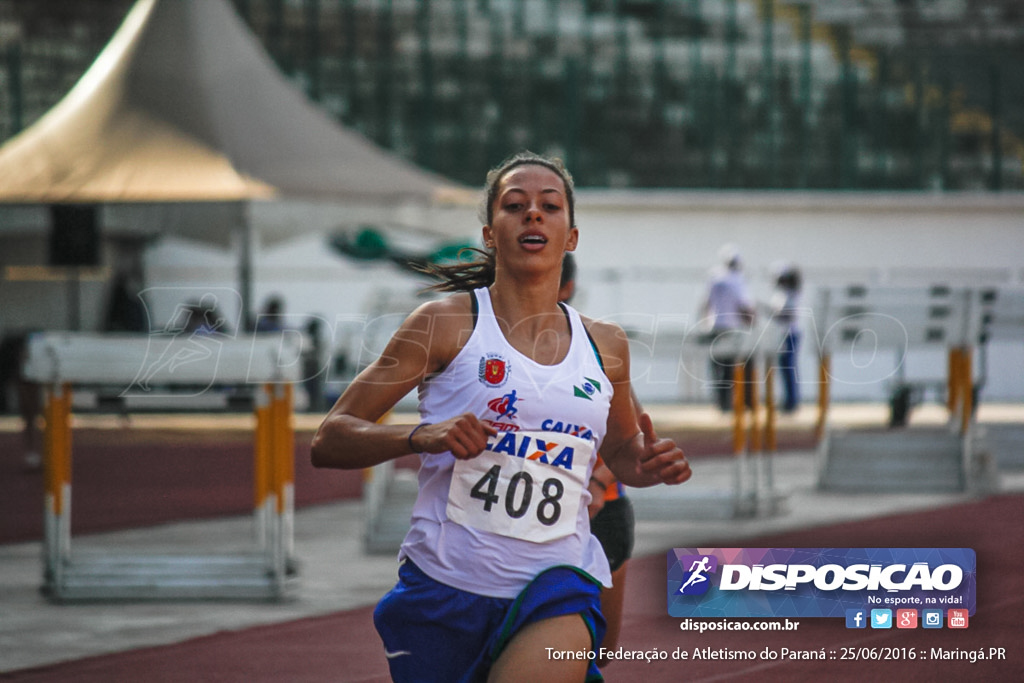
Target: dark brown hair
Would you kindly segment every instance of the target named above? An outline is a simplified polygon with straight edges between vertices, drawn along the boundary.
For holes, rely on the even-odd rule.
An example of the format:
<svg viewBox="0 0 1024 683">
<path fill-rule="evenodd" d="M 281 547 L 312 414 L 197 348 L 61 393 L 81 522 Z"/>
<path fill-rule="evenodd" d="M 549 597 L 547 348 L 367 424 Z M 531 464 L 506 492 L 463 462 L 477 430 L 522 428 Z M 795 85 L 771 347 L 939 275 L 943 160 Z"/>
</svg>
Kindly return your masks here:
<svg viewBox="0 0 1024 683">
<path fill-rule="evenodd" d="M 432 264 L 420 269 L 425 273 L 441 281 L 426 288 L 427 291 L 449 292 L 468 291 L 493 284 L 495 275 L 495 257 L 492 250 L 468 248 L 460 251 L 458 263 L 444 265 Z M 575 208 L 574 185 L 572 177 L 560 159 L 547 157 L 528 151 L 523 151 L 508 158 L 487 173 L 482 202 L 479 211 L 479 218 L 485 225 L 490 225 L 493 219 L 493 207 L 501 180 L 513 169 L 525 165 L 537 165 L 547 168 L 559 176 L 564 183 L 570 228 L 575 226 Z M 471 260 L 463 260 L 463 255 L 469 255 Z"/>
</svg>

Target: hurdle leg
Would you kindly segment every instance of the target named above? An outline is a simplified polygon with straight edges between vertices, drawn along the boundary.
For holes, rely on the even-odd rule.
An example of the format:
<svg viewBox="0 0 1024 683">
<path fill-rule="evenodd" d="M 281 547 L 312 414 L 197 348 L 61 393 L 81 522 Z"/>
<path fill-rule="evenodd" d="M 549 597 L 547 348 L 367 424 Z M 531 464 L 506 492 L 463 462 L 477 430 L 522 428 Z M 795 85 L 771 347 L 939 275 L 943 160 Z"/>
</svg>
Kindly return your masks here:
<svg viewBox="0 0 1024 683">
<path fill-rule="evenodd" d="M 743 364 L 737 364 L 733 370 L 732 396 L 733 418 L 733 453 L 735 457 L 734 466 L 734 507 L 736 511 L 741 510 L 744 496 L 744 475 L 747 464 L 747 449 L 746 418 L 745 414 L 746 406 L 744 381 L 745 383 L 745 369 Z"/>
<path fill-rule="evenodd" d="M 279 591 L 283 591 L 285 580 L 290 567 L 294 567 L 294 436 L 292 421 L 292 405 L 293 387 L 289 384 L 268 385 L 268 392 L 271 397 L 269 405 L 269 501 L 268 568 Z"/>
<path fill-rule="evenodd" d="M 743 384 L 744 380 L 744 365 L 736 365 L 733 370 L 732 387 L 733 429 L 733 454 L 738 456 L 746 450 L 745 405 Z"/>
<path fill-rule="evenodd" d="M 71 393 L 70 384 L 50 385 L 46 392 L 44 450 L 45 485 L 44 504 L 44 580 L 51 589 L 58 592 L 63 584 L 63 572 L 70 559 L 71 530 L 70 526 L 71 498 L 71 432 L 70 423 Z"/>
<path fill-rule="evenodd" d="M 275 461 L 278 474 L 275 479 L 277 495 L 277 512 L 281 519 L 281 533 L 282 552 L 286 562 L 293 565 L 294 559 L 294 436 L 293 398 L 294 386 L 290 383 L 277 385 L 278 399 L 278 421 L 275 428 Z"/>
<path fill-rule="evenodd" d="M 775 373 L 775 369 L 773 365 L 766 360 L 764 383 L 765 387 L 765 427 L 764 434 L 765 444 L 765 449 L 771 452 L 777 451 L 777 414 L 775 402 L 775 393 L 774 389 Z"/>
<path fill-rule="evenodd" d="M 262 385 L 256 392 L 254 410 L 256 423 L 254 438 L 254 523 L 256 538 L 260 549 L 265 553 L 270 551 L 269 527 L 273 506 L 271 495 L 271 453 L 273 446 L 271 436 L 271 410 L 272 390 L 270 385 Z"/>
<path fill-rule="evenodd" d="M 971 351 L 967 347 L 962 350 L 962 357 L 960 363 L 961 368 L 959 385 L 961 414 L 960 415 L 960 430 L 962 434 L 966 433 L 971 423 L 973 411 L 973 377 Z"/>
<path fill-rule="evenodd" d="M 960 400 L 960 390 L 962 349 L 958 347 L 949 348 L 948 354 L 947 369 L 947 408 L 951 422 L 955 420 Z"/>
<path fill-rule="evenodd" d="M 824 354 L 820 357 L 819 372 L 819 380 L 818 387 L 819 391 L 818 400 L 818 413 L 815 428 L 815 438 L 819 443 L 822 439 L 824 434 L 828 409 L 830 404 L 830 355 Z"/>
<path fill-rule="evenodd" d="M 764 378 L 765 392 L 765 427 L 764 440 L 765 452 L 761 455 L 763 467 L 762 473 L 765 492 L 768 498 L 769 512 L 774 513 L 776 509 L 776 504 L 774 488 L 774 456 L 777 450 L 777 437 L 776 428 L 777 414 L 775 406 L 775 393 L 774 389 L 775 369 L 771 359 L 766 357 Z"/>
<path fill-rule="evenodd" d="M 745 372 L 751 400 L 750 411 L 750 435 L 749 440 L 751 450 L 756 453 L 761 451 L 763 446 L 762 436 L 763 436 L 762 426 L 760 420 L 760 407 L 759 374 L 756 366 L 752 362 L 747 368 Z"/>
</svg>

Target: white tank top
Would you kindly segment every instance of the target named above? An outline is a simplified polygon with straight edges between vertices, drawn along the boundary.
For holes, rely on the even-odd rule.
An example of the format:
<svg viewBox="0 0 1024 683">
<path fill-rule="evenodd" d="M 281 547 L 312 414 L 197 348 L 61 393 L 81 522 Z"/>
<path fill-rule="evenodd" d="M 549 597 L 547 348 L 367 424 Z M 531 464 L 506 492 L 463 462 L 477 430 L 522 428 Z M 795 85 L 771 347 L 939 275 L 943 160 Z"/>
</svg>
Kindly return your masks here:
<svg viewBox="0 0 1024 683">
<path fill-rule="evenodd" d="M 591 498 L 586 488 L 606 426 L 612 388 L 577 311 L 565 305 L 571 331 L 571 347 L 562 362 L 543 366 L 515 350 L 506 340 L 495 319 L 487 288 L 473 291 L 477 312 L 473 331 L 465 346 L 442 372 L 422 382 L 419 392 L 419 410 L 422 422 L 435 423 L 469 411 L 499 430 L 499 436 L 490 439 L 488 449 L 479 458 L 457 462 L 450 452 L 421 455 L 418 495 L 409 531 L 398 555 L 409 558 L 433 579 L 462 590 L 493 597 L 513 598 L 542 570 L 559 564 L 579 567 L 608 587 L 611 579 L 606 556 L 590 529 L 587 507 Z"/>
</svg>

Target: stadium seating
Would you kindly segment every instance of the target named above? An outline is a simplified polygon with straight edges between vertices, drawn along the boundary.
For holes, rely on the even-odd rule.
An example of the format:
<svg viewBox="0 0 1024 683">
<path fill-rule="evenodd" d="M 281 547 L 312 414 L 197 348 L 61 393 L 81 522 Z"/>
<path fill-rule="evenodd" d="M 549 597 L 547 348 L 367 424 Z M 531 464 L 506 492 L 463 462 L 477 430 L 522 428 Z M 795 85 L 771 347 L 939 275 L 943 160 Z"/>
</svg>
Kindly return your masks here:
<svg viewBox="0 0 1024 683">
<path fill-rule="evenodd" d="M 524 147 L 565 156 L 582 186 L 932 190 L 1023 189 L 1024 71 L 1021 64 L 1024 12 L 1012 0 L 571 0 L 337 0 L 234 0 L 234 5 L 286 74 L 331 114 L 383 146 L 454 179 L 476 184 L 485 171 L 511 150 Z M 52 0 L 46 3 L 0 0 L 0 141 L 41 116 L 89 65 L 131 5 L 130 0 Z"/>
</svg>

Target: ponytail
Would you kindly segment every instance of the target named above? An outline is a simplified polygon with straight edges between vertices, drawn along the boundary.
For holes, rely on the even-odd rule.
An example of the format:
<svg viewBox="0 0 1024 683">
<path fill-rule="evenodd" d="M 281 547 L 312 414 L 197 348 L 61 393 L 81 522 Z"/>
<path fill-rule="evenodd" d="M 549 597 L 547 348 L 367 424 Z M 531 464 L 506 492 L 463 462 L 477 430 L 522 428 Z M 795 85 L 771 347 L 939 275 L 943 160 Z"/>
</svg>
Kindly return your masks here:
<svg viewBox="0 0 1024 683">
<path fill-rule="evenodd" d="M 441 281 L 424 288 L 428 292 L 468 292 L 478 288 L 490 286 L 495 280 L 495 257 L 493 252 L 475 248 L 466 248 L 459 251 L 459 262 L 451 264 L 432 264 L 419 268 L 420 271 Z M 473 254 L 477 257 L 468 262 L 462 261 L 463 254 Z"/>
</svg>

